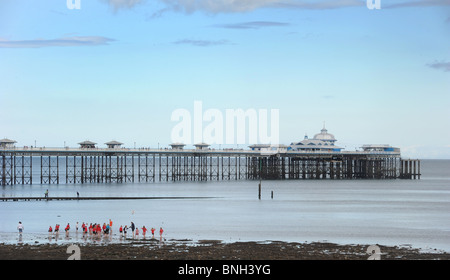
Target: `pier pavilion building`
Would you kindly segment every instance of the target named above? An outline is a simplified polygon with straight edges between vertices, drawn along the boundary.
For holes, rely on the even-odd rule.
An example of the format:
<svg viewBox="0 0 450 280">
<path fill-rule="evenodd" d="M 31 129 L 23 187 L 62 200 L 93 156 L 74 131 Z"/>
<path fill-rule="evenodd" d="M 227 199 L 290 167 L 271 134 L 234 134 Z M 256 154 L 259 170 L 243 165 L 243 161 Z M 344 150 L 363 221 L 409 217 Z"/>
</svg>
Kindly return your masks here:
<svg viewBox="0 0 450 280">
<path fill-rule="evenodd" d="M 333 134 L 329 133 L 325 126 L 324 126 L 320 133 L 315 134 L 313 138 L 310 140 L 306 134 L 302 141 L 298 142 L 291 143 L 288 147 L 288 151 L 292 150 L 293 151 L 317 151 L 336 152 L 340 152 L 343 148 L 339 147 L 335 145 L 336 140 Z"/>
<path fill-rule="evenodd" d="M 5 139 L 0 139 L 0 148 L 14 148 L 14 144 L 17 143 L 15 140 L 10 140 L 12 139 L 3 138 Z"/>
<path fill-rule="evenodd" d="M 108 149 L 118 149 L 122 147 L 120 146 L 124 144 L 122 143 L 114 140 L 112 141 L 106 142 L 105 144 L 107 145 Z"/>
<path fill-rule="evenodd" d="M 87 140 L 85 141 L 78 143 L 82 149 L 87 149 L 96 148 L 96 146 L 95 146 L 97 143 L 90 141 Z"/>
</svg>

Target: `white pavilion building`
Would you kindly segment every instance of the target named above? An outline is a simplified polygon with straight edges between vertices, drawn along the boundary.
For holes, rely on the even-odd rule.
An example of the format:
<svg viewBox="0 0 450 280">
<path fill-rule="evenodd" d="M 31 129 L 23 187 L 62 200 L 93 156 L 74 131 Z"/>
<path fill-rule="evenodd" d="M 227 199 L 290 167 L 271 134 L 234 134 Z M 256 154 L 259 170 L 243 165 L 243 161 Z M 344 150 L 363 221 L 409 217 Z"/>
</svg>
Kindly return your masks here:
<svg viewBox="0 0 450 280">
<path fill-rule="evenodd" d="M 334 152 L 338 152 L 344 149 L 335 145 L 336 140 L 333 134 L 327 132 L 329 131 L 324 126 L 320 133 L 313 135 L 315 136 L 311 139 L 306 135 L 302 141 L 293 143 L 289 146 L 288 145 L 288 150 L 297 151 L 317 151 Z"/>
</svg>

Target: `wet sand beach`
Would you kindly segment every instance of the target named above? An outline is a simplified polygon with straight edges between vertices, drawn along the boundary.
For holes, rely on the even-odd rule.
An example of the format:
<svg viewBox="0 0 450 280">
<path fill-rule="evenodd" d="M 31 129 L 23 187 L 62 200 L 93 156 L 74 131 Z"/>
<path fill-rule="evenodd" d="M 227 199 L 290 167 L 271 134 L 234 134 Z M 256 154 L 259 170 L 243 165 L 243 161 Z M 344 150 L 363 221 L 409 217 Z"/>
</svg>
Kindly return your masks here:
<svg viewBox="0 0 450 280">
<path fill-rule="evenodd" d="M 274 241 L 258 242 L 236 242 L 228 243 L 217 240 L 201 240 L 197 241 L 187 240 L 167 240 L 162 242 L 148 239 L 150 240 L 139 240 L 123 243 L 96 244 L 92 243 L 73 243 L 80 247 L 80 259 L 85 260 L 366 260 L 371 256 L 367 252 L 369 245 L 344 245 L 322 242 L 303 243 Z M 39 244 L 4 244 L 0 245 L 0 259 L 5 260 L 66 260 L 71 255 L 66 252 L 70 243 L 53 244 L 49 243 Z M 385 260 L 450 260 L 450 253 L 436 250 L 432 252 L 424 252 L 419 249 L 406 246 L 389 246 L 377 245 L 381 251 L 380 259 Z"/>
</svg>

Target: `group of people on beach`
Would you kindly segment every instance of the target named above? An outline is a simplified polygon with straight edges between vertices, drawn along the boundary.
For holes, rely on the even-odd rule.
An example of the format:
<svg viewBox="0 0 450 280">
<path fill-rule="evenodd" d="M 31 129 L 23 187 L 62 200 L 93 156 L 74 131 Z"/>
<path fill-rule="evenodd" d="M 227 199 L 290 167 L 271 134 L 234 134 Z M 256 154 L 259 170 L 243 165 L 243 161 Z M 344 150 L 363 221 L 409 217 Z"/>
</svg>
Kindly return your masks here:
<svg viewBox="0 0 450 280">
<path fill-rule="evenodd" d="M 48 234 L 52 234 L 54 232 L 55 234 L 59 234 L 60 229 L 60 225 L 58 224 L 56 224 L 54 229 L 53 230 L 52 226 L 49 226 L 48 232 L 50 233 Z M 70 227 L 70 223 L 68 223 L 64 229 L 66 234 L 67 237 L 69 235 Z"/>
<path fill-rule="evenodd" d="M 101 226 L 100 223 L 90 223 L 88 227 L 88 223 L 83 222 L 81 226 L 81 229 L 84 237 L 88 235 L 93 236 L 101 235 L 103 232 L 103 235 L 109 235 L 112 231 L 112 222 L 110 219 L 109 222 L 105 223 Z M 50 225 L 48 230 L 49 234 L 56 233 L 54 234 L 59 234 L 59 230 L 60 226 L 59 224 L 56 224 L 54 229 Z M 64 229 L 65 230 L 66 236 L 68 236 L 71 228 L 69 222 Z M 79 224 L 77 221 L 75 228 L 76 232 L 78 232 L 79 228 Z"/>
<path fill-rule="evenodd" d="M 99 223 L 87 223 L 83 222 L 81 226 L 83 237 L 101 238 L 102 236 L 107 237 L 112 235 L 112 227 L 113 223 L 110 218 L 108 223 L 103 223 L 102 227 Z M 119 228 L 120 238 L 127 238 L 127 233 L 130 229 L 132 233 L 132 239 L 139 239 L 139 228 L 135 226 L 133 221 L 130 226 L 120 226 Z M 59 235 L 60 225 L 56 224 L 54 229 L 50 225 L 48 231 L 49 235 L 56 234 L 54 235 Z M 141 227 L 143 239 L 146 239 L 146 234 L 148 230 L 145 226 Z M 71 228 L 69 223 L 65 226 L 65 230 L 66 237 L 68 237 Z M 164 231 L 161 226 L 159 231 L 160 235 L 161 240 Z M 155 228 L 152 227 L 150 230 L 152 234 L 152 238 L 154 238 Z M 75 229 L 78 234 L 79 224 L 77 221 Z"/>
<path fill-rule="evenodd" d="M 131 222 L 130 228 L 127 225 L 123 226 L 121 225 L 119 229 L 119 232 L 121 236 L 127 238 L 127 232 L 129 228 L 132 231 L 132 238 L 135 239 L 139 239 L 139 228 L 135 226 L 134 222 Z M 147 238 L 146 237 L 146 234 L 148 230 L 144 225 L 141 229 L 142 231 L 143 239 Z M 154 238 L 155 228 L 152 227 L 150 230 L 152 235 L 152 238 Z M 161 226 L 159 231 L 160 235 L 160 238 L 162 238 L 162 235 L 164 231 Z"/>
</svg>

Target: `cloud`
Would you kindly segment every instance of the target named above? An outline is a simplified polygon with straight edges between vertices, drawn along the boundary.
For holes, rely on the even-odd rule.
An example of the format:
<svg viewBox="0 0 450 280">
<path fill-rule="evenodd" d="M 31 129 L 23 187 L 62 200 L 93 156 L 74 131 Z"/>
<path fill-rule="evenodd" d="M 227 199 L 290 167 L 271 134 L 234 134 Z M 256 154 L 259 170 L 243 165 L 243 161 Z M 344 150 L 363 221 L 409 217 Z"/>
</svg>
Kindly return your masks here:
<svg viewBox="0 0 450 280">
<path fill-rule="evenodd" d="M 213 14 L 222 13 L 244 12 L 253 10 L 271 5 L 280 2 L 280 0 L 158 0 L 166 5 L 167 9 L 179 12 L 189 13 L 188 14 L 200 11 Z"/>
<path fill-rule="evenodd" d="M 24 40 L 0 40 L 0 48 L 31 48 L 54 47 L 60 47 L 83 46 L 91 46 L 106 45 L 110 42 L 115 40 L 100 36 L 73 36 L 71 37 L 60 38 L 45 40 L 47 39 Z"/>
<path fill-rule="evenodd" d="M 157 2 L 166 7 L 154 12 L 153 17 L 161 16 L 164 12 L 171 11 L 182 12 L 188 14 L 196 12 L 204 12 L 208 14 L 230 13 L 247 12 L 263 8 L 303 9 L 310 10 L 324 10 L 344 8 L 355 7 L 367 7 L 367 0 L 155 0 L 150 2 Z M 386 1 L 382 1 L 382 8 L 422 7 L 441 6 L 450 6 L 450 0 L 405 0 L 403 3 L 385 4 Z M 147 2 L 151 0 L 100 0 L 107 3 L 116 10 L 126 8 L 131 8 L 140 3 Z"/>
<path fill-rule="evenodd" d="M 450 62 L 434 62 L 426 65 L 437 70 L 442 70 L 446 72 L 450 72 Z"/>
<path fill-rule="evenodd" d="M 114 8 L 115 12 L 116 11 L 119 9 L 128 8 L 128 9 L 133 7 L 142 2 L 144 1 L 142 0 L 103 0 L 101 1 L 107 2 L 110 6 Z"/>
<path fill-rule="evenodd" d="M 418 0 L 416 1 L 406 1 L 402 3 L 391 4 L 389 5 L 383 6 L 383 8 L 398 8 L 417 7 L 423 7 L 442 6 L 450 6 L 450 0 Z"/>
<path fill-rule="evenodd" d="M 214 25 L 214 27 L 222 28 L 235 29 L 256 29 L 268 27 L 278 27 L 291 25 L 288 23 L 280 22 L 260 21 L 254 21 L 252 22 L 248 22 L 229 24 L 224 24 Z"/>
<path fill-rule="evenodd" d="M 333 99 L 336 97 L 333 95 L 325 95 L 321 96 L 323 99 Z"/>
<path fill-rule="evenodd" d="M 255 10 L 264 8 L 299 9 L 324 10 L 329 9 L 334 9 L 350 7 L 366 7 L 366 0 L 156 0 L 165 6 L 164 8 L 154 13 L 154 17 L 159 16 L 165 12 L 170 11 L 180 12 L 188 14 L 199 12 L 203 12 L 209 14 L 230 13 L 249 12 Z M 145 2 L 149 0 L 141 0 Z M 135 0 L 128 0 L 129 1 L 137 1 Z M 126 2 L 127 0 L 122 0 Z"/>
<path fill-rule="evenodd" d="M 179 40 L 172 43 L 175 44 L 184 44 L 196 46 L 205 47 L 209 46 L 224 45 L 229 44 L 231 43 L 227 40 L 220 40 L 216 41 L 206 40 L 198 40 L 186 39 L 182 39 L 184 40 Z"/>
<path fill-rule="evenodd" d="M 322 0 L 316 1 L 294 0 L 289 1 L 280 1 L 272 6 L 282 8 L 296 9 L 315 10 L 326 10 L 343 8 L 354 7 L 366 7 L 368 1 L 364 0 Z"/>
</svg>

